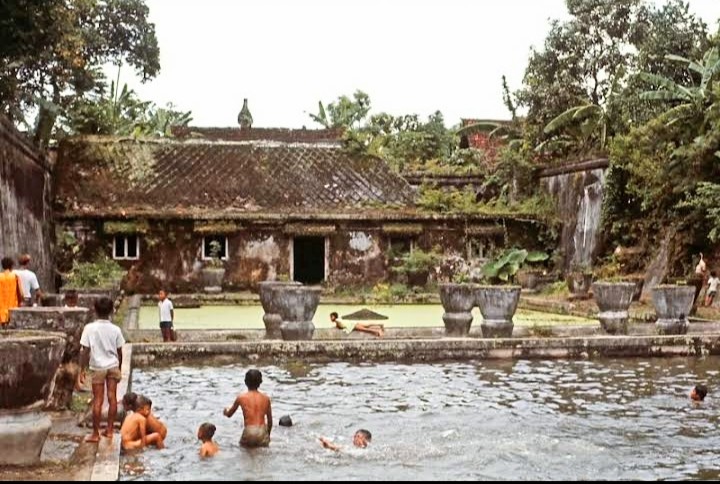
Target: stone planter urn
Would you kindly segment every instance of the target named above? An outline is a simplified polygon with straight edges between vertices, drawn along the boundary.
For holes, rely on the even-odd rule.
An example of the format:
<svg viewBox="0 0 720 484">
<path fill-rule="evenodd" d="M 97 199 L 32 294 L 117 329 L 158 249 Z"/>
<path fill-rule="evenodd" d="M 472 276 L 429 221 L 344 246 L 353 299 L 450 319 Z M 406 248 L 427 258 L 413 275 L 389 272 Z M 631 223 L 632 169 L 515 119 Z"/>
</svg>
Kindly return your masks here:
<svg viewBox="0 0 720 484">
<path fill-rule="evenodd" d="M 282 339 L 287 341 L 308 340 L 312 339 L 315 327 L 312 321 L 318 306 L 322 289 L 318 288 L 287 286 L 276 286 L 271 288 L 272 304 L 277 308 L 282 320 L 280 327 Z"/>
<path fill-rule="evenodd" d="M 592 284 L 593 293 L 600 311 L 598 315 L 598 318 L 603 329 L 606 333 L 613 335 L 626 335 L 628 332 L 628 323 L 629 315 L 628 310 L 633 300 L 633 298 L 637 285 L 633 282 L 604 282 L 600 281 Z"/>
<path fill-rule="evenodd" d="M 517 272 L 517 281 L 521 286 L 523 288 L 532 290 L 536 289 L 540 282 L 543 275 L 543 271 L 535 269 L 523 269 Z"/>
<path fill-rule="evenodd" d="M 477 285 L 469 284 L 440 284 L 440 297 L 444 310 L 443 319 L 445 326 L 445 331 L 447 336 L 467 336 L 473 320 L 472 310 L 475 305 Z"/>
<path fill-rule="evenodd" d="M 695 295 L 695 287 L 691 286 L 682 286 L 664 285 L 652 288 L 652 298 L 658 319 L 657 318 L 656 326 L 658 333 L 662 335 L 671 335 L 686 334 L 688 329 L 689 323 L 687 318 L 692 308 Z"/>
<path fill-rule="evenodd" d="M 272 297 L 272 292 L 271 288 L 283 286 L 296 287 L 301 287 L 300 283 L 293 281 L 265 281 L 259 283 L 259 296 L 264 311 L 263 320 L 266 330 L 266 337 L 269 339 L 278 339 L 282 338 L 280 328 L 282 321 L 279 310 L 275 304 L 275 298 Z"/>
<path fill-rule="evenodd" d="M 51 391 L 55 375 L 62 359 L 66 343 L 64 334 L 39 331 L 11 331 L 0 331 L 0 440 L 3 450 L 0 454 L 0 466 L 11 465 L 35 465 L 39 463 L 42 449 L 51 427 L 51 420 L 42 410 Z"/>
<path fill-rule="evenodd" d="M 203 291 L 207 293 L 212 293 L 216 294 L 222 292 L 222 286 L 226 270 L 221 267 L 206 267 L 201 270 L 201 276 L 203 284 Z"/>
<path fill-rule="evenodd" d="M 521 286 L 478 286 L 475 291 L 476 295 L 476 302 L 483 317 L 483 323 L 481 324 L 482 332 L 484 338 L 511 338 L 514 325 L 512 319 L 516 311 L 519 301 L 521 290 Z"/>
<path fill-rule="evenodd" d="M 48 403 L 49 408 L 57 410 L 69 408 L 72 398 L 73 392 L 79 369 L 80 339 L 85 325 L 91 315 L 88 309 L 79 307 L 72 308 L 54 307 L 23 307 L 10 310 L 9 329 L 28 330 L 53 331 L 63 333 L 67 339 L 60 367 L 57 371 L 53 391 Z"/>
<path fill-rule="evenodd" d="M 570 293 L 576 296 L 583 297 L 587 297 L 592 284 L 593 277 L 593 273 L 571 272 L 566 275 L 566 280 Z"/>
</svg>

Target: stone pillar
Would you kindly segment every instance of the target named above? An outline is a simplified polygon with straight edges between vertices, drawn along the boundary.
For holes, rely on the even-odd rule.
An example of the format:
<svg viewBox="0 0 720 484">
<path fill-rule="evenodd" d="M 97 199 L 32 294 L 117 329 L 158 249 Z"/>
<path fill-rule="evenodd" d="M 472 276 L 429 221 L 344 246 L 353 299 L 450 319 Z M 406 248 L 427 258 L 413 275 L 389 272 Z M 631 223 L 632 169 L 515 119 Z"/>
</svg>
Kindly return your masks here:
<svg viewBox="0 0 720 484">
<path fill-rule="evenodd" d="M 617 334 L 626 335 L 628 332 L 628 323 L 629 315 L 628 310 L 633 300 L 637 287 L 636 283 L 632 282 L 621 282 L 617 283 L 605 282 L 597 282 L 592 285 L 593 293 L 600 311 L 598 315 L 598 318 L 604 331 L 609 334 Z"/>
<path fill-rule="evenodd" d="M 39 463 L 42 449 L 51 427 L 51 420 L 42 410 L 51 391 L 54 377 L 65 350 L 65 338 L 63 334 L 33 331 L 18 331 L 11 330 L 0 332 L 0 440 L 3 450 L 0 454 L 0 465 L 34 465 Z"/>
<path fill-rule="evenodd" d="M 467 336 L 469 332 L 473 319 L 472 310 L 475 305 L 475 294 L 478 286 L 470 284 L 440 284 L 440 297 L 444 310 L 443 319 L 445 326 L 445 331 L 447 336 Z"/>
<path fill-rule="evenodd" d="M 55 331 L 65 333 L 67 342 L 62 359 L 62 366 L 57 370 L 54 392 L 50 399 L 51 409 L 64 409 L 69 407 L 71 400 L 78 368 L 80 349 L 80 338 L 84 327 L 88 320 L 89 311 L 85 308 L 38 307 L 26 308 L 11 309 L 9 327 L 10 329 Z"/>
</svg>

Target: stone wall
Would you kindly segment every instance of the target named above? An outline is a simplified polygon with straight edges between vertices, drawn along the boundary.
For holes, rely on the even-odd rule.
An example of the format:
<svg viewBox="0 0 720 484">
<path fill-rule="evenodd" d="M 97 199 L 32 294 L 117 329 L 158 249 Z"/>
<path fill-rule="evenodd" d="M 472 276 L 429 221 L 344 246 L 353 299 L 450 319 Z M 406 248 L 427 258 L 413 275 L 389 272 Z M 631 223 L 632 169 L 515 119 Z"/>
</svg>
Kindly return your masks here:
<svg viewBox="0 0 720 484">
<path fill-rule="evenodd" d="M 10 256 L 15 260 L 20 253 L 29 253 L 33 259 L 33 268 L 36 272 L 42 289 L 53 291 L 54 285 L 52 250 L 54 233 L 52 219 L 51 202 L 52 204 L 50 166 L 46 157 L 38 152 L 15 128 L 11 122 L 0 115 L 0 257 Z"/>
<path fill-rule="evenodd" d="M 294 236 L 316 235 L 326 238 L 328 283 L 341 286 L 371 286 L 379 282 L 393 279 L 389 257 L 391 239 L 407 239 L 417 249 L 440 251 L 445 259 L 432 274 L 433 279 L 448 280 L 469 255 L 470 240 L 477 241 L 499 250 L 505 245 L 516 245 L 535 250 L 541 224 L 513 221 L 500 222 L 488 220 L 469 224 L 463 220 L 417 223 L 404 222 L 387 224 L 375 221 L 303 223 L 284 224 L 276 223 L 243 222 L 227 233 L 229 257 L 223 264 L 226 270 L 223 285 L 226 290 L 254 290 L 261 281 L 289 277 L 291 272 L 292 241 Z M 152 293 L 164 286 L 174 292 L 193 292 L 201 289 L 200 271 L 205 263 L 202 259 L 202 242 L 208 225 L 195 223 L 191 220 L 124 221 L 126 227 L 138 227 L 140 242 L 140 259 L 133 261 L 118 261 L 129 271 L 124 287 L 131 292 Z M 108 224 L 101 220 L 63 220 L 59 226 L 66 235 L 78 243 L 79 253 L 61 253 L 60 268 L 67 269 L 72 258 L 91 261 L 99 254 L 112 255 L 114 234 L 107 233 Z M 216 223 L 214 227 L 234 227 L 228 223 Z"/>
</svg>

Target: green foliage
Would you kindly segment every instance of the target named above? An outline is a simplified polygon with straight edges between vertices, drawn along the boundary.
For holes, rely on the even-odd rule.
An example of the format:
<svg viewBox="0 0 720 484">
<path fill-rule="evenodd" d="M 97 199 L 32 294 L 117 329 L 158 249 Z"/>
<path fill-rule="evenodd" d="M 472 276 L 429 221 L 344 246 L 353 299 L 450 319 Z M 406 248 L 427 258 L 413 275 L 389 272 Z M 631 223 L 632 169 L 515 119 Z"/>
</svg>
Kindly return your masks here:
<svg viewBox="0 0 720 484">
<path fill-rule="evenodd" d="M 134 92 L 125 84 L 119 93 L 113 81 L 109 93 L 105 95 L 104 86 L 100 86 L 95 93 L 90 96 L 76 100 L 70 107 L 63 118 L 63 123 L 69 134 L 82 134 L 99 135 L 171 137 L 171 126 L 187 126 L 192 119 L 191 113 L 176 111 L 171 103 L 164 108 L 160 108 L 148 101 L 141 101 Z"/>
<path fill-rule="evenodd" d="M 359 127 L 369 113 L 371 105 L 369 96 L 358 89 L 353 95 L 352 99 L 346 96 L 339 97 L 337 101 L 329 103 L 326 109 L 320 100 L 318 114 L 309 114 L 310 118 L 314 121 L 320 124 L 325 128 L 355 128 Z"/>
<path fill-rule="evenodd" d="M 35 140 L 42 146 L 46 146 L 52 134 L 58 115 L 62 115 L 74 102 L 103 82 L 102 67 L 110 63 L 125 63 L 134 67 L 144 80 L 155 77 L 159 71 L 159 53 L 154 25 L 148 21 L 148 9 L 143 0 L 19 0 L 0 4 L 0 111 L 29 126 L 25 118 L 26 113 L 38 109 L 38 117 L 35 129 Z"/>
<path fill-rule="evenodd" d="M 709 182 L 699 182 L 695 193 L 691 195 L 684 205 L 700 211 L 705 214 L 706 219 L 710 225 L 711 229 L 708 235 L 709 240 L 714 243 L 720 240 L 720 184 Z"/>
<path fill-rule="evenodd" d="M 440 262 L 441 258 L 440 252 L 434 248 L 432 251 L 427 252 L 420 249 L 416 249 L 408 253 L 404 254 L 400 257 L 401 263 L 400 265 L 392 268 L 392 271 L 402 274 L 425 272 L 432 270 Z"/>
<path fill-rule="evenodd" d="M 507 283 L 513 280 L 520 268 L 527 262 L 542 262 L 549 258 L 548 254 L 540 252 L 529 252 L 523 249 L 510 249 L 500 256 L 497 260 L 489 262 L 483 266 L 482 271 L 485 277 L 494 283 Z"/>
<path fill-rule="evenodd" d="M 74 261 L 73 266 L 66 280 L 66 286 L 73 288 L 113 288 L 119 283 L 125 272 L 123 268 L 115 261 L 104 255 L 99 255 L 94 262 L 82 262 Z"/>
<path fill-rule="evenodd" d="M 393 284 L 379 283 L 373 287 L 372 292 L 373 298 L 379 301 L 388 303 L 404 299 L 412 292 L 405 284 L 395 283 Z"/>
</svg>

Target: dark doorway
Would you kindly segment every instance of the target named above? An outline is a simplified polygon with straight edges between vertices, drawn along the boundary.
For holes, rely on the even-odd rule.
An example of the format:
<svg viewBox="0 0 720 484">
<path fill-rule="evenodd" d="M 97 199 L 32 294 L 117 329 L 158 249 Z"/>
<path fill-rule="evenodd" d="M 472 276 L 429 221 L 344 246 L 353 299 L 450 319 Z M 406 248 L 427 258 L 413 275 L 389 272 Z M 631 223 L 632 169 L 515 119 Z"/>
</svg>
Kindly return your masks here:
<svg viewBox="0 0 720 484">
<path fill-rule="evenodd" d="M 318 284 L 324 281 L 325 277 L 325 239 L 322 237 L 295 237 L 293 250 L 294 280 L 306 284 Z"/>
</svg>

